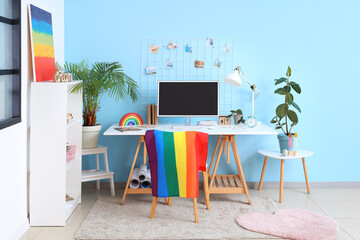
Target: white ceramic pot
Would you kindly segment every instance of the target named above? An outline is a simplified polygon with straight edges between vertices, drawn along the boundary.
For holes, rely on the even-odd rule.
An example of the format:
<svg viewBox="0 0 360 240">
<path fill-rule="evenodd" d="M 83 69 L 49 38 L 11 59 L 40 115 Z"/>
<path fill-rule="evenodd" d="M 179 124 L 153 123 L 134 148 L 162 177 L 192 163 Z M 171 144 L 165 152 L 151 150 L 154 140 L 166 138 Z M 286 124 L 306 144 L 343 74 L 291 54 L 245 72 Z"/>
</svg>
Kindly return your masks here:
<svg viewBox="0 0 360 240">
<path fill-rule="evenodd" d="M 239 114 L 238 114 L 237 114 L 233 116 L 234 118 L 234 122 L 237 126 L 237 124 L 242 124 L 237 122 L 242 118 L 243 115 Z"/>
<path fill-rule="evenodd" d="M 83 126 L 82 129 L 82 148 L 88 149 L 91 148 L 96 148 L 98 144 L 99 133 L 101 129 L 101 125 L 99 124 L 98 124 L 94 126 Z"/>
</svg>

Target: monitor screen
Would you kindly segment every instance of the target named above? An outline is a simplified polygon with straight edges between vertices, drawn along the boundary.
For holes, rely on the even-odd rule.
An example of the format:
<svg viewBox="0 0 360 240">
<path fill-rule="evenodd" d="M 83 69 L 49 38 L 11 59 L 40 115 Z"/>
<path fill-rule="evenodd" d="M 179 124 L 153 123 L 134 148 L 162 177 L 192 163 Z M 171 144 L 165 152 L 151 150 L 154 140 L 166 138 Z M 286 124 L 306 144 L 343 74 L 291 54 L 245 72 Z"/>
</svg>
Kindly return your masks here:
<svg viewBox="0 0 360 240">
<path fill-rule="evenodd" d="M 181 117 L 188 116 L 186 117 L 195 116 L 219 116 L 219 81 L 158 81 L 158 116 Z"/>
</svg>

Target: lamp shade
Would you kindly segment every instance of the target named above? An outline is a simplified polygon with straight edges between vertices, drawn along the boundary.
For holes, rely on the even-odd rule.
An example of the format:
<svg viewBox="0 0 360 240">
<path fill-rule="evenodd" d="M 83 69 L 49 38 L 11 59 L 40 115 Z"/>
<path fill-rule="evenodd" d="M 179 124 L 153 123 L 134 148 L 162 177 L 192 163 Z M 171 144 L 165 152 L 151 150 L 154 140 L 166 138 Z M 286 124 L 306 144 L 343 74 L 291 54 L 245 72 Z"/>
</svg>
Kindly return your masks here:
<svg viewBox="0 0 360 240">
<path fill-rule="evenodd" d="M 224 79 L 224 81 L 228 84 L 232 85 L 233 86 L 240 87 L 241 85 L 241 81 L 242 83 L 240 76 L 239 77 L 239 72 L 240 71 L 236 70 L 234 72 L 227 75 Z"/>
</svg>

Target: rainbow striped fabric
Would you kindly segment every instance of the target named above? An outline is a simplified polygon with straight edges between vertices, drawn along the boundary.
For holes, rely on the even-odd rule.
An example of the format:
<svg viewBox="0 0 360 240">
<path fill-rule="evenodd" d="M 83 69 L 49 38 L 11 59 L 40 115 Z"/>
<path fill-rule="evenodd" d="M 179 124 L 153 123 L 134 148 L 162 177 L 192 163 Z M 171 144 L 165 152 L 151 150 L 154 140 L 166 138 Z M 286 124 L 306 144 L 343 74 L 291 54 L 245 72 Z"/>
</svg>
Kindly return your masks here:
<svg viewBox="0 0 360 240">
<path fill-rule="evenodd" d="M 206 163 L 208 148 L 208 134 L 194 131 L 184 132 L 165 132 L 157 130 L 148 130 L 145 135 L 145 140 L 149 158 L 152 184 L 152 194 L 156 197 L 169 197 L 178 196 L 188 198 L 197 198 L 199 189 L 199 171 L 206 171 Z"/>
<path fill-rule="evenodd" d="M 53 42 L 53 35 L 52 18 L 50 13 L 37 7 L 33 5 L 30 5 L 31 27 L 32 44 L 33 56 L 33 66 L 35 74 L 35 82 L 43 81 L 52 80 L 55 69 L 54 45 Z"/>
</svg>

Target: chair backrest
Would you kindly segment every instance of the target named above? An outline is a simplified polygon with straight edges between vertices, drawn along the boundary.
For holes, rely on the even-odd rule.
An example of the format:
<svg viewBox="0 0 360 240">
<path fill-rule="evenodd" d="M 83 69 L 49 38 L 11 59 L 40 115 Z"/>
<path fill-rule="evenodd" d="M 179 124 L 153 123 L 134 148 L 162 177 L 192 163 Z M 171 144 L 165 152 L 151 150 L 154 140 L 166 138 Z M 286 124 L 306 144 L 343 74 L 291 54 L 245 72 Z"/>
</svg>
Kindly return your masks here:
<svg viewBox="0 0 360 240">
<path fill-rule="evenodd" d="M 148 153 L 150 166 L 152 186 L 152 194 L 156 197 L 169 197 L 178 196 L 188 198 L 197 198 L 199 189 L 199 171 L 206 171 L 206 163 L 208 148 L 208 134 L 194 131 L 182 132 L 167 132 L 156 130 L 147 130 L 145 136 L 145 141 Z"/>
</svg>

